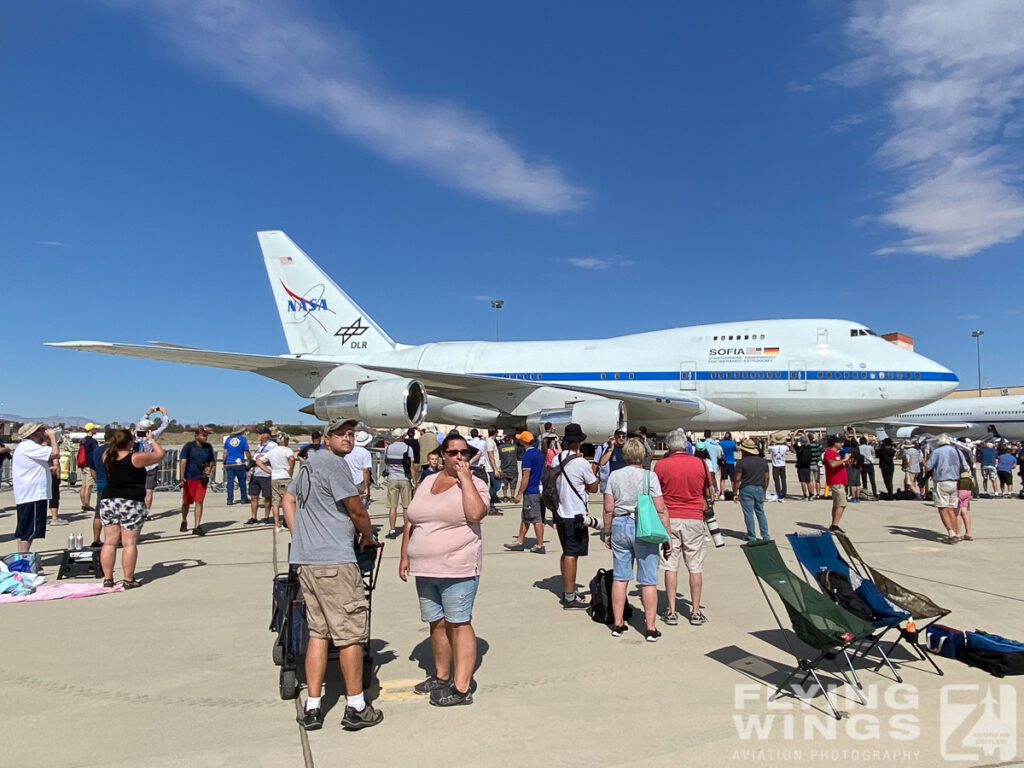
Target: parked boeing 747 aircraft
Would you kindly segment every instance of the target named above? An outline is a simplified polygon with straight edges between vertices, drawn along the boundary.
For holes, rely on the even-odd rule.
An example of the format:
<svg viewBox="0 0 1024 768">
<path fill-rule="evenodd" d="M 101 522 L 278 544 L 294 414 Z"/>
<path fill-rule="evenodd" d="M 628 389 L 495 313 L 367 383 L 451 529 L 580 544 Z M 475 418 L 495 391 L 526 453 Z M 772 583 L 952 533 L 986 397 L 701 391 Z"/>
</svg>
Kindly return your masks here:
<svg viewBox="0 0 1024 768">
<path fill-rule="evenodd" d="M 977 439 L 990 436 L 1004 438 L 1008 440 L 1024 440 L 1024 396 L 1007 396 L 960 398 L 947 398 L 909 412 L 905 412 L 879 420 L 886 432 L 901 438 L 908 438 L 921 433 L 932 434 L 947 432 L 955 436 Z"/>
<path fill-rule="evenodd" d="M 770 430 L 802 426 L 848 424 L 908 410 L 936 400 L 957 387 L 957 377 L 944 366 L 885 341 L 859 323 L 832 319 L 753 320 L 668 329 L 603 339 L 514 342 L 441 342 L 410 346 L 397 343 L 281 231 L 266 231 L 257 234 L 290 353 L 279 357 L 219 352 L 166 344 L 139 345 L 89 341 L 59 342 L 50 346 L 256 372 L 287 384 L 298 394 L 314 401 L 302 410 L 322 420 L 351 416 L 375 427 L 408 427 L 426 420 L 450 424 L 537 428 L 539 424 L 577 422 L 590 435 L 603 437 L 630 419 L 660 433 L 676 428 Z"/>
</svg>

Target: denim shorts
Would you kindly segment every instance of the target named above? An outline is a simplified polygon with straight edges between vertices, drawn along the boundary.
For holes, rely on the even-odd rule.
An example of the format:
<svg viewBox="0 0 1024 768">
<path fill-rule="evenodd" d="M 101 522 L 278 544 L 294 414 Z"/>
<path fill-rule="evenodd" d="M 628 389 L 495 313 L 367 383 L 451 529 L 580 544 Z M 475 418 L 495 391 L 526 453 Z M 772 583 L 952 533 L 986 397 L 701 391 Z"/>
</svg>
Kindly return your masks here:
<svg viewBox="0 0 1024 768">
<path fill-rule="evenodd" d="M 429 623 L 443 618 L 449 623 L 456 624 L 469 623 L 472 618 L 472 611 L 480 576 L 451 578 L 416 576 L 416 587 L 419 600 L 422 621 Z"/>
<path fill-rule="evenodd" d="M 630 581 L 633 577 L 633 562 L 636 561 L 636 580 L 638 585 L 643 586 L 658 585 L 659 544 L 639 540 L 635 538 L 636 526 L 635 520 L 630 514 L 614 517 L 612 524 L 611 540 L 613 559 L 613 581 Z"/>
</svg>

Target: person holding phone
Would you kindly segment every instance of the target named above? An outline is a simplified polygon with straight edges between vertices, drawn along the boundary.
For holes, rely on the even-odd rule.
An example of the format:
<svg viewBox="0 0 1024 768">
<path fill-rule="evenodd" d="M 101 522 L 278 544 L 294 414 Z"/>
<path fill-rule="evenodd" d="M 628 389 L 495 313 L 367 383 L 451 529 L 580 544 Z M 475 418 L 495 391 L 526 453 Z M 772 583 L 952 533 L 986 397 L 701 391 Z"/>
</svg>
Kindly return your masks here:
<svg viewBox="0 0 1024 768">
<path fill-rule="evenodd" d="M 444 439 L 439 449 L 443 462 L 443 471 L 424 478 L 408 509 L 408 517 L 402 540 L 399 576 L 405 582 L 411 574 L 415 577 L 422 621 L 429 625 L 429 635 L 435 666 L 435 672 L 412 689 L 418 694 L 430 695 L 430 704 L 443 707 L 472 704 L 471 682 L 475 663 L 477 642 L 471 619 L 482 566 L 482 543 L 480 522 L 487 514 L 490 498 L 489 485 L 472 473 L 469 462 L 470 447 L 465 437 L 453 433 Z"/>
<path fill-rule="evenodd" d="M 135 578 L 138 538 L 148 513 L 145 503 L 146 466 L 160 462 L 165 453 L 148 430 L 143 436 L 150 448 L 147 452 L 136 450 L 137 436 L 129 430 L 116 430 L 103 456 L 106 483 L 100 494 L 99 516 L 103 531 L 103 542 L 100 559 L 104 577 L 103 586 L 107 588 L 113 587 L 113 573 L 118 545 L 122 548 L 121 564 L 124 578 L 123 585 L 126 590 L 142 586 Z"/>
</svg>

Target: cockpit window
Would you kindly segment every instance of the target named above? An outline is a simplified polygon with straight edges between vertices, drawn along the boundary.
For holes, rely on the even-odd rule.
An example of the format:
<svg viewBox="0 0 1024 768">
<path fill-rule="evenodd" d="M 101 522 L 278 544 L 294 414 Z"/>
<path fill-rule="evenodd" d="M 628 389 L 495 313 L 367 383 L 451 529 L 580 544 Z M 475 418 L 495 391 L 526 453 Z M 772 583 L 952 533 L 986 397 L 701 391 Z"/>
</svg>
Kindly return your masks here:
<svg viewBox="0 0 1024 768">
<path fill-rule="evenodd" d="M 869 329 L 863 328 L 850 328 L 850 337 L 865 336 L 877 336 L 877 334 Z"/>
</svg>

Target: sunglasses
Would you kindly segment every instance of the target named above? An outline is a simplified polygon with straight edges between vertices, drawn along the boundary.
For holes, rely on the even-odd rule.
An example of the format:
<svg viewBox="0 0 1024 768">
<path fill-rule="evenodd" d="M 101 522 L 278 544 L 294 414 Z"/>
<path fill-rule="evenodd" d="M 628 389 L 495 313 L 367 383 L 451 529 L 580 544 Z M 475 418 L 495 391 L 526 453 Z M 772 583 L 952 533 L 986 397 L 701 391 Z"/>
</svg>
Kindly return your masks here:
<svg viewBox="0 0 1024 768">
<path fill-rule="evenodd" d="M 462 450 L 446 450 L 445 455 L 453 457 L 458 456 L 464 456 L 468 457 L 471 452 L 467 449 Z"/>
<path fill-rule="evenodd" d="M 352 431 L 348 431 L 346 432 L 340 432 L 329 433 L 328 437 L 353 438 L 356 432 Z"/>
</svg>

